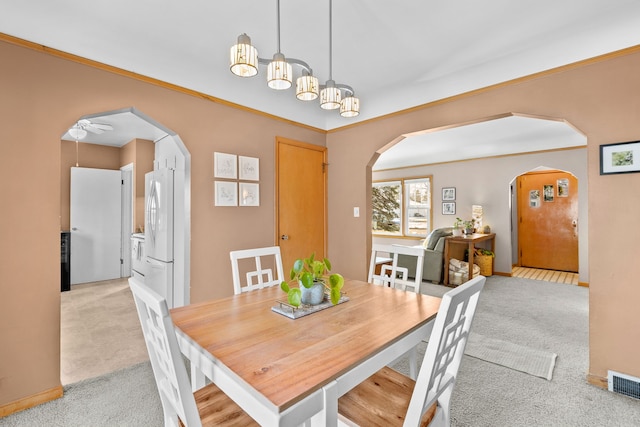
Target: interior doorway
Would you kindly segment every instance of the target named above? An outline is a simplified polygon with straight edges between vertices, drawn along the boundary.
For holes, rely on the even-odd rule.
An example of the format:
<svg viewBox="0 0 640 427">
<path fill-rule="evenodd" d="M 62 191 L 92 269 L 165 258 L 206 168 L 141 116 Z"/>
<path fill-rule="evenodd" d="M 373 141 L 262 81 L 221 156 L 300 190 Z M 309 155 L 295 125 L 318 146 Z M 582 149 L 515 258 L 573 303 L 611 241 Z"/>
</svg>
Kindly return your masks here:
<svg viewBox="0 0 640 427">
<path fill-rule="evenodd" d="M 516 178 L 517 199 L 518 249 L 518 266 L 577 273 L 579 265 L 578 248 L 578 179 L 568 172 L 556 170 L 543 170 L 526 173 Z"/>
<path fill-rule="evenodd" d="M 74 143 L 73 154 L 62 155 L 63 178 L 69 174 L 70 166 L 77 165 L 79 159 L 82 166 L 87 166 L 87 155 L 83 156 L 82 145 L 96 147 L 95 161 L 104 161 L 104 157 L 115 157 L 119 164 L 99 167 L 113 169 L 119 176 L 125 169 L 131 173 L 131 192 L 121 196 L 131 202 L 123 216 L 130 219 L 123 225 L 122 236 L 118 230 L 118 241 L 122 240 L 123 246 L 130 243 L 131 232 L 137 231 L 144 222 L 144 176 L 148 169 L 140 167 L 144 163 L 151 171 L 155 166 L 175 170 L 174 213 L 174 280 L 179 289 L 181 305 L 189 303 L 190 297 L 190 179 L 190 153 L 178 135 L 134 108 L 124 109 L 82 116 L 71 128 L 90 123 L 101 126 L 101 132 L 92 132 L 90 128 L 81 139 L 80 154 L 78 158 L 78 144 L 68 131 L 62 137 L 63 146 Z M 136 313 L 128 286 L 127 277 L 83 284 L 65 293 L 61 299 L 61 370 L 67 379 L 85 378 L 105 373 L 95 371 L 93 364 L 106 365 L 106 361 L 96 358 L 96 354 L 108 359 L 108 366 L 118 369 L 139 362 L 141 357 L 147 357 L 144 342 L 135 337 L 130 341 L 131 330 L 140 332 Z M 66 229 L 69 225 L 69 186 L 63 179 L 61 186 L 61 226 Z M 131 147 L 120 149 L 133 140 L 151 148 L 140 157 L 140 144 L 136 155 Z M 117 316 L 125 316 L 138 327 L 123 329 L 120 321 L 113 317 L 117 311 Z M 70 319 L 80 330 L 62 326 Z M 102 319 L 98 313 L 102 307 L 109 307 Z M 119 152 L 116 156 L 105 156 L 108 150 Z M 142 343 L 132 352 L 131 342 Z M 123 251 L 123 256 L 131 257 L 131 249 Z M 79 299 L 72 295 L 76 290 L 80 292 Z M 118 304 L 123 297 L 128 304 Z M 98 331 L 89 331 L 92 326 L 98 327 Z M 73 160 L 67 163 L 64 159 L 72 156 Z M 70 301 L 81 301 L 77 305 Z M 116 217 L 122 216 L 119 210 Z M 65 200 L 65 185 L 67 196 Z"/>
</svg>

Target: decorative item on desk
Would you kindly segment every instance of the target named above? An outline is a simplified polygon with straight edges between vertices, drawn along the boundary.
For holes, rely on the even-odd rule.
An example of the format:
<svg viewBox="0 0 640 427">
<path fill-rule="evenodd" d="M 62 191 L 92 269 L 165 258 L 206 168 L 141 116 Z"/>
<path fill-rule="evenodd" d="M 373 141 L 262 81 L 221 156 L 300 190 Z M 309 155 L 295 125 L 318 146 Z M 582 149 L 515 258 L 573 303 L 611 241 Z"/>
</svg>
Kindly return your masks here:
<svg viewBox="0 0 640 427">
<path fill-rule="evenodd" d="M 483 228 L 483 234 L 489 234 L 491 233 L 491 229 L 489 225 L 485 225 Z"/>
<path fill-rule="evenodd" d="M 474 227 L 475 222 L 472 218 L 471 220 L 467 220 L 463 221 L 464 230 L 464 234 L 466 235 L 470 235 L 474 233 L 475 232 L 475 228 Z"/>
<path fill-rule="evenodd" d="M 457 217 L 453 225 L 453 231 L 452 229 L 453 236 L 461 236 L 462 234 L 463 225 L 464 221 L 461 218 Z"/>
<path fill-rule="evenodd" d="M 290 273 L 290 280 L 282 282 L 280 287 L 287 295 L 288 303 L 294 307 L 298 307 L 302 304 L 316 305 L 323 302 L 325 295 L 325 291 L 329 292 L 330 300 L 334 306 L 340 301 L 341 294 L 341 290 L 344 284 L 344 279 L 342 275 L 335 273 L 331 274 L 327 274 L 331 269 L 331 263 L 326 257 L 321 261 L 315 259 L 315 252 L 309 258 L 303 259 L 297 259 L 294 263 Z M 299 287 L 290 286 L 295 283 Z"/>
</svg>

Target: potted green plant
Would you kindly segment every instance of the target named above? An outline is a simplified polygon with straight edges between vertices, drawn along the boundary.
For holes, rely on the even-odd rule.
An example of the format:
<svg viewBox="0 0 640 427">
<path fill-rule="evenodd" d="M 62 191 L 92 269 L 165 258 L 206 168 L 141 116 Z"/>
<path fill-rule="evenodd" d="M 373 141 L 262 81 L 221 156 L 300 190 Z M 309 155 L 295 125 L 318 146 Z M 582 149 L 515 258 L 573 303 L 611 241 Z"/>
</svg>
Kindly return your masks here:
<svg viewBox="0 0 640 427">
<path fill-rule="evenodd" d="M 336 273 L 328 274 L 331 269 L 331 263 L 326 257 L 321 261 L 315 259 L 315 253 L 312 253 L 310 257 L 305 259 L 296 259 L 290 272 L 290 280 L 281 282 L 280 288 L 287 294 L 288 303 L 293 306 L 298 307 L 302 304 L 307 304 L 316 305 L 320 303 L 324 300 L 325 291 L 329 293 L 330 299 L 334 305 L 339 302 L 341 294 L 341 290 L 344 284 L 344 279 L 342 275 Z"/>
<path fill-rule="evenodd" d="M 463 221 L 464 233 L 468 235 L 473 234 L 475 231 L 475 222 L 472 218 L 471 220 L 467 220 Z"/>
<path fill-rule="evenodd" d="M 463 223 L 464 222 L 461 218 L 457 217 L 456 218 L 453 225 L 453 236 L 460 236 L 462 235 Z"/>
</svg>

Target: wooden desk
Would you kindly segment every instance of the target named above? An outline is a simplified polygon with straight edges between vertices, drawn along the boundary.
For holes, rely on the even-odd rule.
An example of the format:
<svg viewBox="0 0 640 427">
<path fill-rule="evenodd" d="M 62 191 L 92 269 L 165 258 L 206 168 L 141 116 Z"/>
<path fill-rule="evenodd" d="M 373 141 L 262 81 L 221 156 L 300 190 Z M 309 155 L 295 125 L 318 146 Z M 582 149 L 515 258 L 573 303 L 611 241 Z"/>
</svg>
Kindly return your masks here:
<svg viewBox="0 0 640 427">
<path fill-rule="evenodd" d="M 473 276 L 473 266 L 474 250 L 475 244 L 486 241 L 490 241 L 491 245 L 491 251 L 495 253 L 495 233 L 483 234 L 475 233 L 471 235 L 455 236 L 449 236 L 445 238 L 444 259 L 444 279 L 443 281 L 444 285 L 449 286 L 449 261 L 451 257 L 452 247 L 454 245 L 467 245 L 468 253 L 469 271 L 469 275 L 468 279 L 471 280 Z M 462 257 L 458 258 L 462 260 Z"/>
<path fill-rule="evenodd" d="M 312 417 L 312 424 L 337 426 L 337 399 L 382 367 L 409 351 L 429 335 L 440 304 L 439 298 L 348 280 L 342 289 L 351 300 L 295 320 L 271 311 L 276 299 L 283 299 L 284 295 L 278 286 L 177 308 L 171 310 L 181 350 L 201 371 L 262 425 L 277 426 L 296 426 Z"/>
</svg>

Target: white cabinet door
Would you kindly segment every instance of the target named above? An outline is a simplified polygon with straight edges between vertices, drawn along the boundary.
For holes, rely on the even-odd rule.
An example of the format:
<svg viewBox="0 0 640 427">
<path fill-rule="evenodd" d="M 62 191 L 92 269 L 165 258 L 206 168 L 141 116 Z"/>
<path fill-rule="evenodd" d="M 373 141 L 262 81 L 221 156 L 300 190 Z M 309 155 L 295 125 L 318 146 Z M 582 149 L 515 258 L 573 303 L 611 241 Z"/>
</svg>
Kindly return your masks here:
<svg viewBox="0 0 640 427">
<path fill-rule="evenodd" d="M 73 167 L 71 171 L 71 200 L 70 213 L 71 235 L 71 284 L 85 283 L 119 278 L 121 274 L 120 266 L 121 246 L 121 172 L 117 170 L 96 169 Z"/>
</svg>

